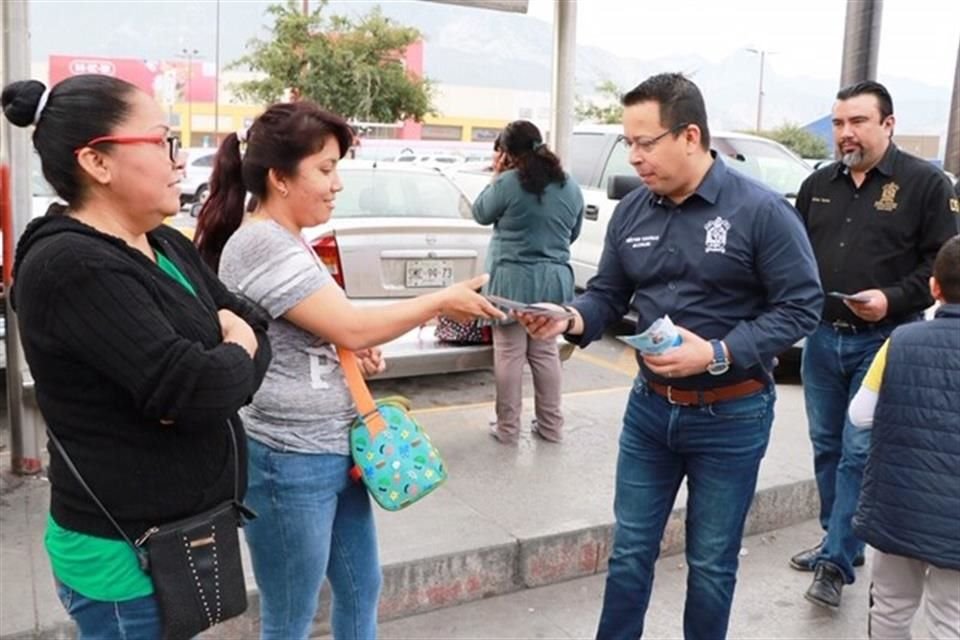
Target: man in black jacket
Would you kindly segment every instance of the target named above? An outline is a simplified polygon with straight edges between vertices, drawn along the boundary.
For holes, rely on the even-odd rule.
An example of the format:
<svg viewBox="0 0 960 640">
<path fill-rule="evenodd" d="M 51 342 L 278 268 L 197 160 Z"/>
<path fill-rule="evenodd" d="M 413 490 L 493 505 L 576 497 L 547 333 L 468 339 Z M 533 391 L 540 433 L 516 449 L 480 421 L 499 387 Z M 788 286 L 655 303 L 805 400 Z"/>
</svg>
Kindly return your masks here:
<svg viewBox="0 0 960 640">
<path fill-rule="evenodd" d="M 933 302 L 927 286 L 935 256 L 941 245 L 957 231 L 950 209 L 952 195 L 947 177 L 933 165 L 899 150 L 891 141 L 895 122 L 891 96 L 881 84 L 869 80 L 840 90 L 833 111 L 833 129 L 840 161 L 815 171 L 801 186 L 796 205 L 804 221 L 818 264 L 823 289 L 828 293 L 818 329 L 808 338 L 803 352 L 802 375 L 820 504 L 820 522 L 826 534 L 820 543 L 791 557 L 791 567 L 816 574 L 805 597 L 815 604 L 833 608 L 840 605 L 842 587 L 855 580 L 854 567 L 863 563 L 863 542 L 857 539 L 851 527 L 869 444 L 869 432 L 856 430 L 846 418 L 849 399 L 858 388 L 876 352 L 897 326 L 917 319 Z"/>
</svg>

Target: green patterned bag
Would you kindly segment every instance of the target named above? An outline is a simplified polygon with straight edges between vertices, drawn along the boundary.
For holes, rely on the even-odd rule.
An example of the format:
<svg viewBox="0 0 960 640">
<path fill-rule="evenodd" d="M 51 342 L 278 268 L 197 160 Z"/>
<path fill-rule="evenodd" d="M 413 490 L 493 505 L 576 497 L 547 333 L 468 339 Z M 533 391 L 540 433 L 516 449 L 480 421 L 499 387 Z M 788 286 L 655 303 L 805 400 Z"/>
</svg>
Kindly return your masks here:
<svg viewBox="0 0 960 640">
<path fill-rule="evenodd" d="M 350 475 L 356 480 L 362 480 L 376 502 L 387 511 L 396 511 L 405 508 L 432 492 L 446 480 L 447 472 L 439 452 L 433 445 L 425 431 L 409 413 L 410 407 L 405 398 L 393 397 L 374 402 L 363 378 L 353 353 L 337 348 L 348 385 L 360 415 L 351 426 L 350 435 L 351 452 L 355 463 Z"/>
</svg>

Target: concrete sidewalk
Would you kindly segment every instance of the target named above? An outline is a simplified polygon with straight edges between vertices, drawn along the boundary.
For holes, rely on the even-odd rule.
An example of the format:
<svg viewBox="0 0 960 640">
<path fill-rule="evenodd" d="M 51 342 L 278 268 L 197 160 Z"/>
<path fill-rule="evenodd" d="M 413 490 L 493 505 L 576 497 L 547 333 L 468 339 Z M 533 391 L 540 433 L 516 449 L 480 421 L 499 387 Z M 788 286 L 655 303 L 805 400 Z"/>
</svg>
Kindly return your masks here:
<svg viewBox="0 0 960 640">
<path fill-rule="evenodd" d="M 614 476 L 618 433 L 629 386 L 565 394 L 566 442 L 559 446 L 524 436 L 517 447 L 500 446 L 486 432 L 492 403 L 418 411 L 418 417 L 442 453 L 451 473 L 447 484 L 422 502 L 401 513 L 377 512 L 384 580 L 380 619 L 387 620 L 603 572 L 610 546 Z M 56 598 L 42 541 L 49 489 L 44 478 L 4 478 L 0 511 L 0 638 L 71 637 L 72 625 Z M 780 385 L 772 440 L 760 473 L 758 490 L 746 529 L 752 535 L 815 518 L 817 501 L 800 386 Z M 254 582 L 250 576 L 251 606 L 246 614 L 205 635 L 211 637 L 238 638 L 257 637 L 258 610 Z M 682 526 L 685 492 L 682 488 L 664 542 L 667 555 L 683 549 Z M 325 602 L 315 625 L 316 635 L 327 631 Z M 9 469 L 9 460 L 0 460 L 3 469 Z M 817 542 L 812 532 L 807 544 Z"/>
<path fill-rule="evenodd" d="M 743 543 L 738 579 L 728 632 L 728 638 L 811 640 L 867 637 L 868 591 L 872 550 L 868 549 L 866 566 L 857 570 L 857 581 L 844 589 L 842 605 L 836 612 L 812 605 L 801 597 L 811 581 L 811 574 L 798 572 L 788 567 L 787 558 L 819 535 L 820 527 L 815 519 L 800 524 L 746 538 Z M 593 638 L 601 609 L 605 575 L 597 575 L 518 592 L 383 623 L 378 630 L 381 640 L 405 640 L 552 639 Z M 660 559 L 656 566 L 653 594 L 645 621 L 644 638 L 681 638 L 687 569 L 682 555 Z M 913 621 L 912 638 L 930 638 L 922 608 Z"/>
</svg>

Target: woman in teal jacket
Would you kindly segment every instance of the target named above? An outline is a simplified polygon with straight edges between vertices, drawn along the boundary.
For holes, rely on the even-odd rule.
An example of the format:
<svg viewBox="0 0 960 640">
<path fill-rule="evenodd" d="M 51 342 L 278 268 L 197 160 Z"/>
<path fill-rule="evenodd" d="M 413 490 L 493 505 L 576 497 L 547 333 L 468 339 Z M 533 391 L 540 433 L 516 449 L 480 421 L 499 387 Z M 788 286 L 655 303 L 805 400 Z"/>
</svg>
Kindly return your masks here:
<svg viewBox="0 0 960 640">
<path fill-rule="evenodd" d="M 499 155 L 495 159 L 493 180 L 477 198 L 473 206 L 473 217 L 481 224 L 495 226 L 487 257 L 487 270 L 490 274 L 487 293 L 526 303 L 543 302 L 565 303 L 574 297 L 574 276 L 570 263 L 570 244 L 578 237 L 582 223 L 584 204 L 580 188 L 563 170 L 556 155 L 547 148 L 537 127 L 528 121 L 519 120 L 508 124 L 498 139 Z M 501 443 L 513 443 L 518 440 L 522 405 L 522 371 L 524 362 L 529 363 L 535 386 L 535 419 L 532 429 L 534 434 L 547 441 L 562 441 L 561 369 L 557 345 L 554 340 L 541 341 L 529 338 L 522 326 L 513 322 L 496 325 L 493 330 L 497 422 L 490 433 Z"/>
</svg>

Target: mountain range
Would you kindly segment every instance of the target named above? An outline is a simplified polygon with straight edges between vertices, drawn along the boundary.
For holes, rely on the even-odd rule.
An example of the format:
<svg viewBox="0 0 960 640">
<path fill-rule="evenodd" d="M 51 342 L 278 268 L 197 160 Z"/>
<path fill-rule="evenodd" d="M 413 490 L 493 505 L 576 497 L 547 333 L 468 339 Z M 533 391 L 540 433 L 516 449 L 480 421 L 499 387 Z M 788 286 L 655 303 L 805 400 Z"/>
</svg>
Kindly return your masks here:
<svg viewBox="0 0 960 640">
<path fill-rule="evenodd" d="M 552 49 L 552 25 L 527 15 L 473 9 L 426 2 L 381 2 L 384 14 L 400 23 L 416 27 L 423 33 L 425 74 L 435 82 L 549 92 Z M 78 54 L 149 59 L 172 58 L 184 48 L 198 49 L 198 57 L 213 62 L 216 45 L 216 1 L 119 3 L 100 1 L 78 3 L 59 0 L 35 0 L 30 3 L 31 59 L 42 62 L 49 54 Z M 755 124 L 757 103 L 757 58 L 744 50 L 714 61 L 700 56 L 646 57 L 624 57 L 594 46 L 577 46 L 576 87 L 579 96 L 590 96 L 601 81 L 610 80 L 626 90 L 654 72 L 681 71 L 690 75 L 703 90 L 714 128 L 749 129 Z M 782 76 L 768 66 L 764 86 L 763 126 L 770 127 L 787 121 L 804 124 L 828 114 L 838 84 L 819 78 Z M 895 99 L 899 133 L 945 135 L 951 88 L 931 86 L 905 78 L 883 78 Z M 249 39 L 268 35 L 267 0 L 220 0 L 220 61 L 223 66 L 241 56 Z M 362 0 L 332 0 L 323 10 L 329 14 L 361 15 L 379 3 Z"/>
</svg>

